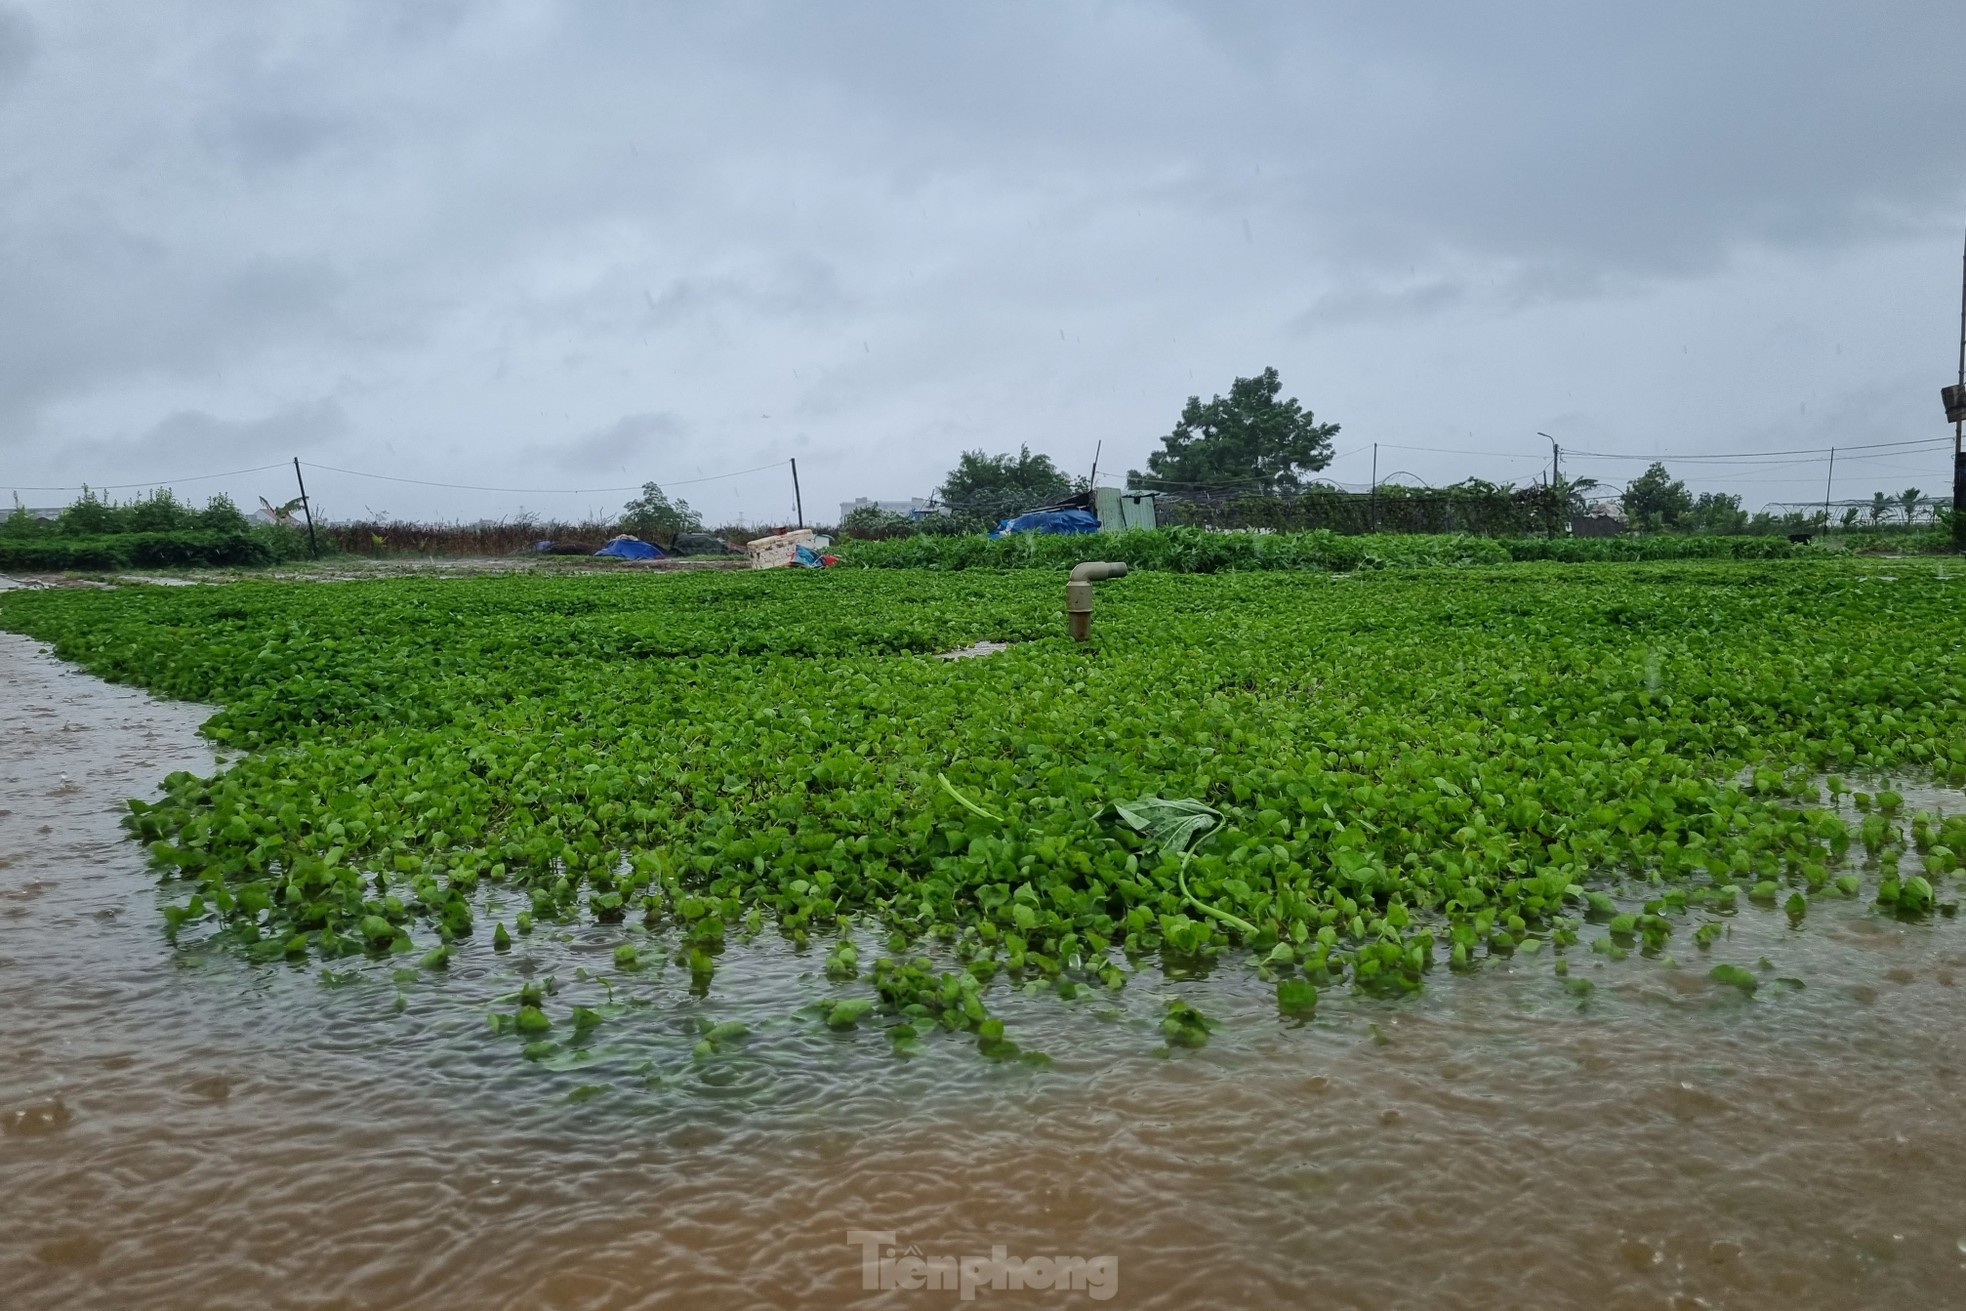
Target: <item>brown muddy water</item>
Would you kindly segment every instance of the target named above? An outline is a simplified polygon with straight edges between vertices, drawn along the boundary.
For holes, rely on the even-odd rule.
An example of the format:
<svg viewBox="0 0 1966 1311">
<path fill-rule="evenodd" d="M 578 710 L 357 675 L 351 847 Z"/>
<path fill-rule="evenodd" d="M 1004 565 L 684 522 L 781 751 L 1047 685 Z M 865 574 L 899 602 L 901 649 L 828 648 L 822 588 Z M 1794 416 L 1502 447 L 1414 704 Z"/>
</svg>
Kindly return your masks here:
<svg viewBox="0 0 1966 1311">
<path fill-rule="evenodd" d="M 21 637 L 0 638 L 0 1305 L 9 1308 L 327 1308 L 934 1307 L 960 1304 L 960 1288 L 864 1288 L 862 1233 L 892 1234 L 900 1255 L 978 1264 L 974 1302 L 1014 1307 L 1930 1308 L 1966 1306 L 1966 922 L 1897 923 L 1853 903 L 1819 898 L 1799 932 L 1779 913 L 1745 908 L 1709 953 L 1674 934 L 1680 963 L 1570 952 L 1574 974 L 1597 984 L 1581 1003 L 1553 977 L 1548 951 L 1449 977 L 1404 1003 L 1328 995 L 1308 1026 L 1280 1022 L 1266 988 L 1240 967 L 1200 981 L 1138 976 L 1118 998 L 1014 997 L 1001 1006 L 1015 1037 L 1054 1056 L 1052 1069 L 993 1066 L 953 1041 L 899 1062 L 875 1034 L 831 1034 L 797 1008 L 825 991 L 818 952 L 798 954 L 768 935 L 731 952 L 706 998 L 664 970 L 617 987 L 631 1007 L 617 1040 L 577 1060 L 529 1064 L 483 1024 L 487 997 L 549 973 L 574 991 L 611 945 L 586 933 L 536 934 L 502 957 L 479 941 L 441 979 L 255 965 L 163 941 L 157 887 L 116 825 L 122 802 L 176 768 L 209 769 L 197 707 L 162 704 L 66 669 Z M 1224 1021 L 1207 1049 L 1157 1056 L 1153 1017 L 1174 993 Z M 1079 1289 L 988 1286 L 994 1248 L 1006 1259 L 1079 1258 Z M 698 1017 L 751 1022 L 751 1039 L 707 1061 L 689 1057 Z M 1705 978 L 1720 959 L 1754 968 L 1764 984 L 1752 1001 Z M 1966 797 L 1904 789 L 1912 806 L 1958 808 Z"/>
</svg>

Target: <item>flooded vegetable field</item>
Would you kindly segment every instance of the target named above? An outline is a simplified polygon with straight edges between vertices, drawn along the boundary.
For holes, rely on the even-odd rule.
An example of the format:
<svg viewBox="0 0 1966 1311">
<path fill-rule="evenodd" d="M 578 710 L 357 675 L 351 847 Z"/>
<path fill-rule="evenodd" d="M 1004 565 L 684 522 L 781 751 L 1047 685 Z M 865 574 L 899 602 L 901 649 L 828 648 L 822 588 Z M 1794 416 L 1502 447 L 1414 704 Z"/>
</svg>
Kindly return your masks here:
<svg viewBox="0 0 1966 1311">
<path fill-rule="evenodd" d="M 901 1061 L 877 1032 L 815 1024 L 796 999 L 827 995 L 823 949 L 762 932 L 699 993 L 667 952 L 611 988 L 623 1009 L 662 996 L 624 1035 L 528 1062 L 485 1040 L 486 998 L 510 986 L 588 987 L 618 941 L 600 925 L 544 925 L 501 952 L 481 933 L 458 943 L 446 970 L 337 971 L 166 942 L 159 911 L 171 899 L 117 820 L 172 769 L 210 772 L 202 709 L 100 682 L 54 660 L 30 639 L 0 634 L 0 988 L 8 1021 L 0 1070 L 0 1303 L 12 1309 L 271 1306 L 315 1308 L 928 1307 L 973 1300 L 1011 1306 L 1842 1308 L 1958 1306 L 1966 1290 L 1966 927 L 1942 915 L 1907 923 L 1860 899 L 1812 898 L 1805 927 L 1745 904 L 1706 951 L 1676 937 L 1663 954 L 1572 952 L 1569 978 L 1553 976 L 1547 953 L 1492 956 L 1398 1000 L 1332 990 L 1307 1021 L 1279 1016 L 1274 988 L 1242 968 L 1140 974 L 1121 992 L 1009 994 L 994 1009 L 1048 1066 L 991 1062 L 945 1045 Z M 1168 997 L 1185 999 L 1221 1024 L 1200 1050 L 1155 1045 Z M 1907 807 L 1958 814 L 1966 795 L 1899 784 Z M 1748 987 L 1710 978 L 1716 962 L 1739 965 Z M 705 1033 L 738 1023 L 746 1036 L 706 1044 Z"/>
</svg>

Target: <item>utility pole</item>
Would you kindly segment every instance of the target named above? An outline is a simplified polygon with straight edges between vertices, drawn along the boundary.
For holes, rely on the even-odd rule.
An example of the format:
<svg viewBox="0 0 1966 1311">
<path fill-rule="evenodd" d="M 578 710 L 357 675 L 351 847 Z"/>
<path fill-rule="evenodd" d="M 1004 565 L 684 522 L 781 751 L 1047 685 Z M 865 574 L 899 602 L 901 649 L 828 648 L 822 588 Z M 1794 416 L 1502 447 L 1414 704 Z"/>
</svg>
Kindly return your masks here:
<svg viewBox="0 0 1966 1311">
<path fill-rule="evenodd" d="M 1103 438 L 1096 443 L 1095 454 L 1091 474 L 1088 479 L 1088 489 L 1095 487 L 1097 472 L 1101 455 L 1103 451 Z"/>
<path fill-rule="evenodd" d="M 1552 446 L 1552 475 L 1551 484 L 1553 496 L 1553 503 L 1551 536 L 1555 536 L 1555 525 L 1560 523 L 1567 506 L 1567 497 L 1562 493 L 1560 475 L 1560 448 L 1556 439 L 1546 433 L 1538 431 L 1537 435 L 1549 440 Z"/>
<path fill-rule="evenodd" d="M 1955 429 L 1953 472 L 1953 515 L 1952 532 L 1955 545 L 1966 550 L 1966 451 L 1962 451 L 1962 432 L 1966 427 L 1966 248 L 1962 249 L 1962 267 L 1961 326 L 1957 385 L 1950 406 Z"/>
<path fill-rule="evenodd" d="M 1835 452 L 1835 448 L 1831 447 L 1829 452 L 1828 471 L 1826 477 L 1826 482 L 1824 508 L 1824 533 L 1827 538 L 1831 524 L 1830 511 Z"/>
<path fill-rule="evenodd" d="M 1371 483 L 1371 489 L 1369 502 L 1370 512 L 1370 528 L 1375 534 L 1378 530 L 1377 487 L 1377 463 L 1378 445 L 1375 441 L 1373 448 Z"/>
<path fill-rule="evenodd" d="M 293 461 L 300 494 L 301 507 L 306 515 L 311 558 L 318 560 L 318 546 L 311 511 L 311 505 L 308 499 L 301 473 L 301 465 L 296 456 Z"/>
<path fill-rule="evenodd" d="M 795 512 L 798 528 L 804 528 L 802 504 L 796 461 L 795 457 L 790 459 L 791 474 L 795 493 Z"/>
</svg>

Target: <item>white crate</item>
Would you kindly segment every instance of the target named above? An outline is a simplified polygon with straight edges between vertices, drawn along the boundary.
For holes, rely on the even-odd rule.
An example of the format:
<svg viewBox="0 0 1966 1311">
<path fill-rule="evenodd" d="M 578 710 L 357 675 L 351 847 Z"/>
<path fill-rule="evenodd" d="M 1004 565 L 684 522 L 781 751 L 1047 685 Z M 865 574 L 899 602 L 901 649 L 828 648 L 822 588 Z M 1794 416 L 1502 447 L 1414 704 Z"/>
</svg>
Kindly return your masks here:
<svg viewBox="0 0 1966 1311">
<path fill-rule="evenodd" d="M 797 546 L 815 547 L 815 535 L 812 529 L 800 529 L 747 542 L 752 568 L 763 569 L 782 567 L 792 563 Z"/>
</svg>

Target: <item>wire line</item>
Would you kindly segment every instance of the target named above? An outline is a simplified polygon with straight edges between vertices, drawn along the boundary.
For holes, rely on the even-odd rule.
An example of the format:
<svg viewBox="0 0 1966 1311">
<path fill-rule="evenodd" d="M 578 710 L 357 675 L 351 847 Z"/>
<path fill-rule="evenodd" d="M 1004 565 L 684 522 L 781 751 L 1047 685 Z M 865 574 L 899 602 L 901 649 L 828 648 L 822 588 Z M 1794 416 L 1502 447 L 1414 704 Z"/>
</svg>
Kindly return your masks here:
<svg viewBox="0 0 1966 1311">
<path fill-rule="evenodd" d="M 285 460 L 277 463 L 253 468 L 218 473 L 204 474 L 181 478 L 122 484 L 87 484 L 44 486 L 6 485 L 9 491 L 28 491 L 123 490 L 142 487 L 163 486 L 181 482 L 190 482 L 237 476 L 288 467 Z"/>
<path fill-rule="evenodd" d="M 568 489 L 500 487 L 450 483 L 378 474 L 328 466 L 302 461 L 303 467 L 350 476 L 446 489 L 521 494 L 591 494 L 641 491 L 641 485 Z M 782 460 L 764 466 L 689 479 L 665 481 L 662 485 L 668 487 L 691 485 L 751 474 L 785 466 L 790 461 Z"/>
<path fill-rule="evenodd" d="M 1756 460 L 1787 456 L 1826 455 L 1832 450 L 1841 455 L 1851 452 L 1892 449 L 1898 451 L 1950 442 L 1951 438 L 1930 438 L 1872 444 L 1768 451 L 1689 455 L 1644 455 L 1563 449 L 1564 458 L 1589 458 L 1660 462 L 1711 462 L 1741 460 Z"/>
</svg>

